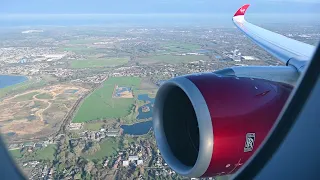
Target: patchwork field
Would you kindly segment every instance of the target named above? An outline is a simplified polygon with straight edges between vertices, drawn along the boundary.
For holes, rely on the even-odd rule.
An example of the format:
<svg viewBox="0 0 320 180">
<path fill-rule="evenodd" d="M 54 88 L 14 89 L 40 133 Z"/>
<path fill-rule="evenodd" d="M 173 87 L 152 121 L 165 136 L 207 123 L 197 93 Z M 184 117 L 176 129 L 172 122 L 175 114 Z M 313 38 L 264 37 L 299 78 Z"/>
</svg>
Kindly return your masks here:
<svg viewBox="0 0 320 180">
<path fill-rule="evenodd" d="M 57 85 L 25 92 L 3 100 L 0 104 L 2 111 L 0 115 L 0 130 L 5 136 L 6 140 L 17 140 L 23 138 L 27 139 L 33 137 L 42 137 L 50 135 L 59 128 L 65 116 L 70 110 L 75 102 L 87 92 L 87 89 L 70 85 Z M 71 89 L 76 89 L 76 93 L 67 93 Z"/>
<path fill-rule="evenodd" d="M 123 117 L 127 115 L 131 112 L 134 102 L 134 98 L 113 98 L 114 90 L 116 86 L 123 87 L 130 87 L 133 92 L 140 86 L 141 79 L 136 77 L 112 77 L 105 81 L 99 89 L 97 89 L 91 94 L 87 97 L 79 108 L 72 122 L 84 122 L 92 120 L 96 120 L 110 118 L 118 118 Z"/>
</svg>

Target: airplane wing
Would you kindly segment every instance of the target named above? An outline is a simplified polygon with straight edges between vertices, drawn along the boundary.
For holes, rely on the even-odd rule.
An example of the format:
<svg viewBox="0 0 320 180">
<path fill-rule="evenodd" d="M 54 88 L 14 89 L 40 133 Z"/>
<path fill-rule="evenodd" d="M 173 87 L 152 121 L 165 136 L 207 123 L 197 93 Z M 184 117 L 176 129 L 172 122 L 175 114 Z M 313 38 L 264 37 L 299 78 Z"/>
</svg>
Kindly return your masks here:
<svg viewBox="0 0 320 180">
<path fill-rule="evenodd" d="M 247 36 L 251 39 L 258 45 L 284 63 L 288 64 L 289 59 L 294 59 L 300 61 L 309 61 L 312 57 L 315 50 L 315 47 L 311 45 L 291 39 L 282 35 L 275 33 L 257 26 L 246 21 L 244 17 L 246 11 L 250 4 L 245 4 L 234 14 L 233 19 L 234 24 Z"/>
</svg>

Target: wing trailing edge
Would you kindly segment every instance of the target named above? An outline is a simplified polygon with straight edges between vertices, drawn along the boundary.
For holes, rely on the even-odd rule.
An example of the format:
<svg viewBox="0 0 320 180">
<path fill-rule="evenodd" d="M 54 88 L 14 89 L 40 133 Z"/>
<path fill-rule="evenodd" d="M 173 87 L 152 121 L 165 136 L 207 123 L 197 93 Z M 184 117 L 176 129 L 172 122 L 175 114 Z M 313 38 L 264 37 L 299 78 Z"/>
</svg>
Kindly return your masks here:
<svg viewBox="0 0 320 180">
<path fill-rule="evenodd" d="M 292 59 L 303 61 L 309 61 L 312 57 L 315 50 L 315 47 L 311 45 L 291 39 L 287 37 L 262 28 L 250 23 L 245 20 L 245 14 L 247 10 L 250 5 L 249 4 L 245 4 L 235 13 L 233 17 L 233 21 L 237 28 L 241 30 L 242 32 L 254 42 L 268 52 L 281 61 L 287 64 Z"/>
</svg>

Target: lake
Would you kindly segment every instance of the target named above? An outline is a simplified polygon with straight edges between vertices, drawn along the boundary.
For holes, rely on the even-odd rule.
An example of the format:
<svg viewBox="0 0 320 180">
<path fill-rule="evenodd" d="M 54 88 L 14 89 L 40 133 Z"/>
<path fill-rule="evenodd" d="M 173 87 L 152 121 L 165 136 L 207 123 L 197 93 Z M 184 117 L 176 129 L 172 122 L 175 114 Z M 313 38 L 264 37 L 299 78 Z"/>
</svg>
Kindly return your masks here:
<svg viewBox="0 0 320 180">
<path fill-rule="evenodd" d="M 16 76 L 4 75 L 0 75 L 0 88 L 3 88 L 13 85 L 24 82 L 25 81 L 28 79 L 26 76 Z"/>
<path fill-rule="evenodd" d="M 143 105 L 146 106 L 148 106 L 150 110 L 151 111 L 146 112 L 142 112 L 142 108 L 141 106 L 138 110 L 139 113 L 137 117 L 138 120 L 151 118 L 152 117 L 153 109 L 152 104 L 148 103 L 150 104 Z"/>
<path fill-rule="evenodd" d="M 142 95 L 138 95 L 138 100 L 141 100 L 149 104 L 147 104 L 143 106 L 148 106 L 150 110 L 151 111 L 146 112 L 142 112 L 142 107 L 139 107 L 138 111 L 139 113 L 137 117 L 138 120 L 151 118 L 152 117 L 153 109 L 152 105 L 154 104 L 155 98 L 151 98 L 147 95 L 149 94 L 140 94 Z"/>
<path fill-rule="evenodd" d="M 124 130 L 124 134 L 133 135 L 143 135 L 148 133 L 153 125 L 153 122 L 151 121 L 145 121 L 147 122 L 136 123 L 132 125 L 123 125 L 120 127 Z"/>
<path fill-rule="evenodd" d="M 151 98 L 147 95 L 149 94 L 141 94 L 139 95 L 138 96 L 138 100 L 146 101 L 145 102 L 145 103 L 149 102 L 154 103 L 155 99 L 156 98 Z"/>
</svg>

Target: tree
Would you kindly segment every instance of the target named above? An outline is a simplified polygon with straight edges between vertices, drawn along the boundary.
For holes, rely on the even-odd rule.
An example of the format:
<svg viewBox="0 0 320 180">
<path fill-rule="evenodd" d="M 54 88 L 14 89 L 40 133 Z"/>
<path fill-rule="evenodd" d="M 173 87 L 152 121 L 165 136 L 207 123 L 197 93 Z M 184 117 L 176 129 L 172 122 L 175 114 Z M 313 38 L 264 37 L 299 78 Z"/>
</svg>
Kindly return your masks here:
<svg viewBox="0 0 320 180">
<path fill-rule="evenodd" d="M 87 172 L 85 173 L 90 173 L 94 166 L 94 163 L 91 161 L 90 161 L 85 165 L 84 170 Z"/>
<path fill-rule="evenodd" d="M 93 154 L 98 151 L 100 150 L 100 145 L 96 142 L 91 142 L 87 144 L 85 153 L 89 154 Z"/>
</svg>

